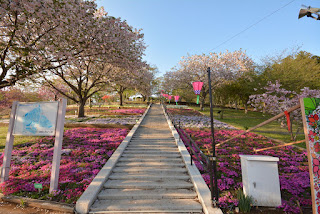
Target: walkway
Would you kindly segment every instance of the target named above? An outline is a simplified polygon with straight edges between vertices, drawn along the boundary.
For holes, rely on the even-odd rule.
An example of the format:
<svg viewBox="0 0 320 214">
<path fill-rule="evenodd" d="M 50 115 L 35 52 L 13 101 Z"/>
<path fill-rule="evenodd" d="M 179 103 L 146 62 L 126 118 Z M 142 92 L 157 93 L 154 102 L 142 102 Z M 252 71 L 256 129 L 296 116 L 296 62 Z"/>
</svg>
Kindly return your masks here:
<svg viewBox="0 0 320 214">
<path fill-rule="evenodd" d="M 190 177 L 183 161 L 160 105 L 153 104 L 151 108 L 132 138 L 103 187 L 102 191 L 98 194 L 98 198 L 90 208 L 90 213 L 202 213 L 202 207 L 197 198 L 197 195 L 191 182 Z"/>
</svg>

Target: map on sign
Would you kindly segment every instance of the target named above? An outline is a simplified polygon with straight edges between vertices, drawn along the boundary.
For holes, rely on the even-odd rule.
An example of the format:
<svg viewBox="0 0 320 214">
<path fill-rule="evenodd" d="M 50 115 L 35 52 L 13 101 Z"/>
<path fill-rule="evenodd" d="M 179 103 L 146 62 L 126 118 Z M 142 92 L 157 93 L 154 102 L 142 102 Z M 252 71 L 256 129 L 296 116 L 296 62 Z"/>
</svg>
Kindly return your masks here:
<svg viewBox="0 0 320 214">
<path fill-rule="evenodd" d="M 58 102 L 41 102 L 37 103 L 18 103 L 17 107 L 13 135 L 24 135 L 45 136 L 51 136 L 55 135 L 56 122 L 58 109 Z"/>
</svg>

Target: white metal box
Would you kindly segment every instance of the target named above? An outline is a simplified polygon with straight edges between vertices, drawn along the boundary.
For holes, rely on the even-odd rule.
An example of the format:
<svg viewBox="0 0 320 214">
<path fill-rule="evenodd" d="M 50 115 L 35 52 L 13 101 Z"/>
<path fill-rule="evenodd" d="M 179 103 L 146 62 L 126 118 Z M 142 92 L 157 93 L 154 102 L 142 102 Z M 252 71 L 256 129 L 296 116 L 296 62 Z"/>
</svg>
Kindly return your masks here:
<svg viewBox="0 0 320 214">
<path fill-rule="evenodd" d="M 275 157 L 258 155 L 240 155 L 241 162 L 243 189 L 245 195 L 253 196 L 254 201 L 253 205 L 257 206 L 261 206 L 276 207 L 281 205 L 281 197 L 279 177 L 278 168 L 278 164 L 279 158 Z"/>
</svg>

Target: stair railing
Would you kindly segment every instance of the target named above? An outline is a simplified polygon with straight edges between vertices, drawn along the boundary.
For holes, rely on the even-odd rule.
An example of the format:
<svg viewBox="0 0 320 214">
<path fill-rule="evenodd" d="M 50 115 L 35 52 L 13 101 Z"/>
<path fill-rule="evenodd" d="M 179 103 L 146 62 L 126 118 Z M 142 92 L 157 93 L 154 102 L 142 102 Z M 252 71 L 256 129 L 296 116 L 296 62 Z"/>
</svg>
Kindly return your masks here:
<svg viewBox="0 0 320 214">
<path fill-rule="evenodd" d="M 203 171 L 207 171 L 207 172 L 210 176 L 210 183 L 212 186 L 213 182 L 213 167 L 212 169 L 214 159 L 204 153 L 203 152 L 189 134 L 181 127 L 180 122 L 180 121 L 177 122 L 173 116 L 168 110 L 166 105 L 163 101 L 162 104 L 165 111 L 175 128 L 179 134 L 180 139 L 178 140 L 182 140 L 186 145 L 190 155 L 191 166 L 193 163 L 193 159 L 197 160 L 198 162 L 201 166 L 203 170 Z M 211 194 L 212 196 L 213 194 L 213 188 L 210 188 Z M 217 204 L 213 203 L 214 207 Z"/>
</svg>

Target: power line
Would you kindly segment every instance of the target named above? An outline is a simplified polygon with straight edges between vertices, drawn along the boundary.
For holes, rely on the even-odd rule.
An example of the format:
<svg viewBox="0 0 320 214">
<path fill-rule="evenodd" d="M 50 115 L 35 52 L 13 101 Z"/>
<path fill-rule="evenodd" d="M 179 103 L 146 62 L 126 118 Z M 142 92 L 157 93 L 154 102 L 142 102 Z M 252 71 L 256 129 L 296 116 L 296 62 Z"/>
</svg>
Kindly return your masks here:
<svg viewBox="0 0 320 214">
<path fill-rule="evenodd" d="M 215 47 L 216 48 L 214 48 L 209 51 L 212 51 L 218 48 L 231 40 L 241 34 L 254 26 L 258 24 L 267 18 L 271 16 L 282 9 L 289 5 L 296 0 L 293 0 L 283 6 L 272 12 L 266 16 L 256 22 L 243 30 L 231 37 Z"/>
</svg>

